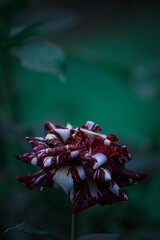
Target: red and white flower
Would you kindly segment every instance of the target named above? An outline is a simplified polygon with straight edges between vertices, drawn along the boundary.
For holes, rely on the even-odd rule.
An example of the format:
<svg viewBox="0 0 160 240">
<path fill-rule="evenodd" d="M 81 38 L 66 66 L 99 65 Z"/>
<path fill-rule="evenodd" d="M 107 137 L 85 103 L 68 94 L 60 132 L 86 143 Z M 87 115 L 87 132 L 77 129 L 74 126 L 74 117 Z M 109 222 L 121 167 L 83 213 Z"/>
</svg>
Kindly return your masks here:
<svg viewBox="0 0 160 240">
<path fill-rule="evenodd" d="M 73 213 L 77 212 L 97 204 L 103 205 L 121 201 L 125 203 L 128 199 L 126 193 L 122 188 L 123 187 L 142 180 L 147 174 L 128 170 L 124 167 L 125 163 L 131 159 L 131 156 L 128 152 L 126 146 L 122 146 L 117 143 L 117 137 L 112 134 L 104 135 L 100 133 L 101 129 L 100 126 L 88 120 L 85 124 L 77 128 L 73 128 L 69 123 L 66 127 L 52 124 L 51 122 L 46 122 L 44 126 L 45 132 L 45 138 L 39 137 L 26 138 L 32 144 L 33 152 L 15 156 L 25 162 L 41 167 L 37 173 L 24 176 L 17 177 L 18 180 L 26 184 L 27 187 L 32 188 L 35 186 L 39 186 L 43 188 L 48 187 L 62 188 L 69 196 L 73 204 Z"/>
</svg>

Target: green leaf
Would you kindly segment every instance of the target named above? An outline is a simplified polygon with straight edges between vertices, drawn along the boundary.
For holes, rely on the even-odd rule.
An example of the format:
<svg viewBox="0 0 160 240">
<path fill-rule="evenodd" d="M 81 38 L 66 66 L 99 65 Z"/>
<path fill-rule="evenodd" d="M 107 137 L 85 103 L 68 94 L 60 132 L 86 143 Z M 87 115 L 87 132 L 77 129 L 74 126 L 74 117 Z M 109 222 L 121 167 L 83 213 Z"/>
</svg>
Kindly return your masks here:
<svg viewBox="0 0 160 240">
<path fill-rule="evenodd" d="M 64 30 L 74 26 L 79 20 L 80 19 L 79 15 L 75 12 L 70 10 L 58 9 L 48 8 L 50 9 L 36 9 L 36 11 L 28 18 L 23 19 L 19 18 L 19 22 L 22 21 L 26 24 L 30 24 L 34 22 L 43 21 L 44 23 L 42 27 L 41 31 L 46 33 L 47 32 L 52 32 Z M 27 12 L 26 13 L 27 15 Z"/>
<path fill-rule="evenodd" d="M 46 40 L 36 40 L 31 43 L 24 46 L 23 47 L 15 48 L 12 51 L 13 55 L 18 58 L 23 66 L 29 69 L 34 70 L 41 72 L 45 72 L 50 73 L 57 76 L 61 81 L 65 81 L 64 74 L 64 64 L 65 62 L 64 55 L 61 49 L 51 42 L 50 42 Z"/>
<path fill-rule="evenodd" d="M 37 22 L 28 26 L 16 28 L 13 28 L 11 31 L 10 37 L 9 35 L 8 38 L 5 43 L 5 47 L 14 47 L 19 46 L 23 44 L 36 34 L 39 27 L 42 26 L 42 22 Z"/>
<path fill-rule="evenodd" d="M 88 234 L 90 235 L 86 235 L 79 238 L 76 240 L 118 240 L 118 235 L 114 234 Z"/>
<path fill-rule="evenodd" d="M 27 223 L 23 222 L 13 227 L 6 229 L 4 233 L 8 233 L 6 232 L 13 230 L 17 230 L 28 234 L 42 236 L 47 238 L 51 240 L 57 240 L 58 238 L 53 236 L 51 233 L 37 229 L 37 228 Z"/>
</svg>

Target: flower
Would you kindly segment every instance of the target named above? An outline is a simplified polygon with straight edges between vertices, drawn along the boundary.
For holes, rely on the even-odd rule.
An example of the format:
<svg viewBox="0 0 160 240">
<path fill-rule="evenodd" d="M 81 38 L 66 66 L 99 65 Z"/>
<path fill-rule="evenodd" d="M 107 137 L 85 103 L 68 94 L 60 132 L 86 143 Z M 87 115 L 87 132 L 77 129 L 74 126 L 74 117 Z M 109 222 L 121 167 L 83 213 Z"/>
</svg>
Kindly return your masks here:
<svg viewBox="0 0 160 240">
<path fill-rule="evenodd" d="M 72 212 L 74 213 L 97 204 L 103 205 L 121 201 L 125 203 L 128 199 L 126 193 L 122 188 L 123 187 L 137 182 L 143 179 L 147 173 L 131 171 L 125 168 L 124 166 L 127 161 L 131 160 L 131 156 L 128 152 L 126 146 L 122 146 L 117 143 L 118 139 L 117 136 L 112 134 L 104 135 L 100 133 L 101 129 L 100 126 L 88 120 L 85 124 L 75 129 L 68 123 L 66 127 L 59 125 L 55 125 L 50 122 L 46 122 L 44 126 L 45 133 L 45 137 L 27 137 L 27 139 L 31 144 L 34 152 L 17 155 L 16 158 L 33 165 L 39 166 L 40 170 L 36 173 L 25 176 L 21 176 L 17 177 L 18 180 L 24 183 L 31 189 L 35 186 L 39 186 L 42 188 L 49 187 L 62 188 L 69 196 L 73 204 Z"/>
</svg>

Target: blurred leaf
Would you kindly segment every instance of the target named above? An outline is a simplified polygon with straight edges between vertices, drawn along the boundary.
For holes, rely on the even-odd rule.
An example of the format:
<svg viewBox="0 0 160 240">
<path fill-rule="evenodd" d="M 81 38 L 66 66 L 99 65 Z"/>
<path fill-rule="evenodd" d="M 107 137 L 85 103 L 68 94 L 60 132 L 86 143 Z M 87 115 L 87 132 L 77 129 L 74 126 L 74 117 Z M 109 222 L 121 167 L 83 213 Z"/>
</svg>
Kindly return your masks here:
<svg viewBox="0 0 160 240">
<path fill-rule="evenodd" d="M 58 238 L 53 236 L 51 233 L 44 231 L 42 231 L 31 225 L 27 223 L 23 222 L 13 227 L 6 229 L 4 233 L 8 233 L 7 232 L 12 230 L 16 230 L 29 234 L 40 236 L 42 236 L 52 240 L 57 240 Z"/>
<path fill-rule="evenodd" d="M 77 239 L 79 240 L 117 240 L 118 239 L 118 235 L 114 234 L 90 234 L 88 235 L 83 236 L 79 238 Z"/>
<path fill-rule="evenodd" d="M 23 44 L 28 40 L 35 35 L 38 29 L 42 24 L 41 22 L 36 22 L 38 23 L 35 23 L 25 27 L 16 28 L 15 27 L 12 31 L 10 35 L 6 41 L 4 45 L 6 46 L 4 47 L 13 47 L 18 46 Z"/>
<path fill-rule="evenodd" d="M 54 44 L 46 40 L 38 40 L 19 48 L 14 48 L 12 51 L 13 55 L 18 58 L 23 66 L 29 69 L 34 70 L 41 72 L 47 72 L 57 76 L 61 81 L 65 80 L 63 72 L 64 64 L 65 62 L 64 55 L 61 49 Z"/>
<path fill-rule="evenodd" d="M 18 22 L 21 22 L 28 25 L 38 21 L 43 21 L 44 23 L 43 27 L 42 28 L 42 32 L 44 32 L 57 31 L 63 30 L 69 28 L 73 26 L 77 23 L 79 19 L 79 15 L 75 12 L 70 10 L 56 9 L 37 9 L 38 10 L 28 18 L 27 16 L 29 15 L 28 11 L 24 12 L 17 17 Z"/>
</svg>

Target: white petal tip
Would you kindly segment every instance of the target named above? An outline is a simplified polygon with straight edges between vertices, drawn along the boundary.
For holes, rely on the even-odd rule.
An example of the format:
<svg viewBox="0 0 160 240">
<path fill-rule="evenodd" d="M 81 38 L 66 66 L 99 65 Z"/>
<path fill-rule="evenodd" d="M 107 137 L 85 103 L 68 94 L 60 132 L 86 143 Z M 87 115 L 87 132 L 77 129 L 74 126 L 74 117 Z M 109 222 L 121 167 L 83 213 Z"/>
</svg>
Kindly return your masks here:
<svg viewBox="0 0 160 240">
<path fill-rule="evenodd" d="M 31 164 L 35 166 L 37 166 L 37 161 L 39 160 L 35 157 L 31 160 Z"/>
<path fill-rule="evenodd" d="M 66 128 L 70 129 L 74 129 L 73 128 L 71 124 L 67 123 Z"/>
<path fill-rule="evenodd" d="M 111 175 L 109 174 L 108 173 L 105 177 L 105 181 L 110 181 L 111 179 Z"/>
<path fill-rule="evenodd" d="M 54 124 L 52 122 L 48 122 L 50 126 L 54 129 L 56 128 Z"/>
<path fill-rule="evenodd" d="M 43 164 L 44 162 L 44 167 L 48 167 L 51 166 L 52 160 L 51 162 L 51 157 L 47 157 L 44 161 Z"/>
<path fill-rule="evenodd" d="M 94 171 L 96 169 L 107 161 L 107 156 L 102 153 L 97 153 L 91 156 L 96 160 L 96 162 L 93 167 Z"/>
<path fill-rule="evenodd" d="M 52 165 L 49 163 L 44 163 L 44 167 L 48 167 Z"/>
<path fill-rule="evenodd" d="M 58 129 L 58 128 L 54 130 L 60 135 L 64 142 L 68 141 L 67 140 L 71 135 L 71 133 L 69 129 Z"/>
<path fill-rule="evenodd" d="M 48 133 L 45 138 L 45 140 L 51 140 L 56 138 L 57 137 L 53 134 Z"/>
<path fill-rule="evenodd" d="M 105 145 L 110 145 L 111 143 L 111 141 L 107 139 L 105 139 L 104 142 Z"/>
</svg>

